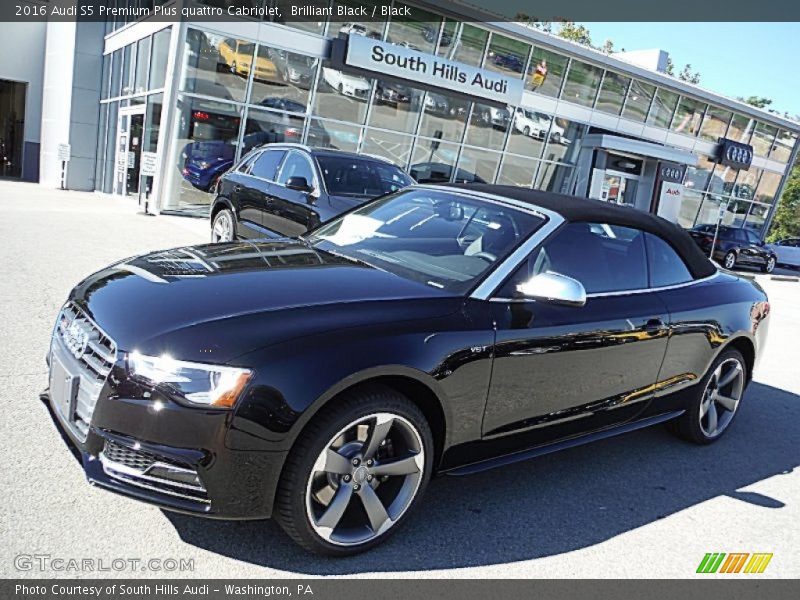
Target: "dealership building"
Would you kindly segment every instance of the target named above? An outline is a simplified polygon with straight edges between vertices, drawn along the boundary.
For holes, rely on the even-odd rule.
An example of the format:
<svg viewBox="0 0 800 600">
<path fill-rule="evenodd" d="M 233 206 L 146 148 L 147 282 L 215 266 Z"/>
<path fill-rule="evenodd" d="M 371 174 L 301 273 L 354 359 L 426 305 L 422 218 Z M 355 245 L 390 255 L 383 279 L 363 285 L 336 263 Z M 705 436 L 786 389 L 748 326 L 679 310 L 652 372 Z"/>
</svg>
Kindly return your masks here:
<svg viewBox="0 0 800 600">
<path fill-rule="evenodd" d="M 217 178 L 253 147 L 270 142 L 295 142 L 381 156 L 404 168 L 419 181 L 481 181 L 530 187 L 630 205 L 661 215 L 686 227 L 718 220 L 764 233 L 797 152 L 799 124 L 663 74 L 665 54 L 657 51 L 606 55 L 522 24 L 480 21 L 481 15 L 454 4 L 445 12 L 433 2 L 418 2 L 412 19 L 343 23 L 320 16 L 318 21 L 287 23 L 243 18 L 217 22 L 171 23 L 144 16 L 103 23 L 86 22 L 24 24 L 36 33 L 19 34 L 14 55 L 0 58 L 0 137 L 10 175 L 58 186 L 130 197 L 151 211 L 207 216 Z M 20 68 L 42 56 L 40 67 Z M 169 5 L 173 2 L 133 2 L 137 5 Z M 14 105 L 15 117 L 9 117 L 6 105 Z"/>
</svg>

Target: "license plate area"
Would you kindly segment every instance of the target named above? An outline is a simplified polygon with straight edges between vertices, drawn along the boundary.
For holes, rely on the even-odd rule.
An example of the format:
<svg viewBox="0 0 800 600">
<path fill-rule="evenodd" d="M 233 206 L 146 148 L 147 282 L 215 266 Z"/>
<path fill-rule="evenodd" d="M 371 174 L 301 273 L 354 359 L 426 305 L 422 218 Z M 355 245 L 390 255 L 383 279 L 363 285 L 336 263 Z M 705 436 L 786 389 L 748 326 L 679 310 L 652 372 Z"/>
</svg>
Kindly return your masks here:
<svg viewBox="0 0 800 600">
<path fill-rule="evenodd" d="M 79 381 L 79 377 L 69 373 L 57 356 L 53 354 L 51 362 L 50 381 L 50 391 L 51 403 L 58 413 L 67 421 L 73 421 L 77 397 Z"/>
</svg>

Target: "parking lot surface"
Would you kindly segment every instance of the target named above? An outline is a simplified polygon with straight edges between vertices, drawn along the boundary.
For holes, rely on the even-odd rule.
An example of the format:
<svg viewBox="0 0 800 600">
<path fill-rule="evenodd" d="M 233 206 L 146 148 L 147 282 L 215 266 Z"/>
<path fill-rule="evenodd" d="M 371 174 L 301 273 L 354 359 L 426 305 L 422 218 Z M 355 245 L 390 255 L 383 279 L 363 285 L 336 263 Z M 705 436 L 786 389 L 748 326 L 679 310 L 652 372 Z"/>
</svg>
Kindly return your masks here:
<svg viewBox="0 0 800 600">
<path fill-rule="evenodd" d="M 762 577 L 800 577 L 800 556 L 795 545 L 800 533 L 800 374 L 797 357 L 800 334 L 800 282 L 757 277 L 769 294 L 773 312 L 769 342 L 734 425 L 721 441 L 703 449 L 677 440 L 659 426 L 469 477 L 445 477 L 434 481 L 415 516 L 386 545 L 358 558 L 332 560 L 311 556 L 295 546 L 274 522 L 217 522 L 173 514 L 88 486 L 80 467 L 64 445 L 37 396 L 46 385 L 45 356 L 54 319 L 72 286 L 91 272 L 124 257 L 154 249 L 204 242 L 208 239 L 207 221 L 138 215 L 135 204 L 98 195 L 47 190 L 36 185 L 0 182 L 0 306 L 3 315 L 0 354 L 0 448 L 3 458 L 0 480 L 4 504 L 0 519 L 0 574 L 4 577 L 154 577 L 171 576 L 268 578 L 327 575 L 385 577 L 609 577 L 692 577 L 707 552 L 767 552 L 775 555 Z M 41 570 L 19 556 L 90 559 L 96 567 L 118 559 L 191 559 L 193 570 L 167 572 L 155 569 L 130 571 Z"/>
</svg>

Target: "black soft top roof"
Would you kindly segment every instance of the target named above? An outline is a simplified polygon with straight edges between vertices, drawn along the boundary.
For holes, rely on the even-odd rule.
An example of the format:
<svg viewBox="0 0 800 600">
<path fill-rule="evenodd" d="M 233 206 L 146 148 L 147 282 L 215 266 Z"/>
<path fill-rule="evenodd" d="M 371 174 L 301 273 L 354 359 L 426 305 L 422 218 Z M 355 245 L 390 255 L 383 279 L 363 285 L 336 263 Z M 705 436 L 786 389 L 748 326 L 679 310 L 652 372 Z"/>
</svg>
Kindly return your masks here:
<svg viewBox="0 0 800 600">
<path fill-rule="evenodd" d="M 716 272 L 716 267 L 699 248 L 690 235 L 677 225 L 648 212 L 629 207 L 593 200 L 509 185 L 468 184 L 444 184 L 448 187 L 456 188 L 501 196 L 535 205 L 562 215 L 567 222 L 590 222 L 605 223 L 635 228 L 658 235 L 670 244 L 683 259 L 695 279 L 709 276 Z"/>
</svg>

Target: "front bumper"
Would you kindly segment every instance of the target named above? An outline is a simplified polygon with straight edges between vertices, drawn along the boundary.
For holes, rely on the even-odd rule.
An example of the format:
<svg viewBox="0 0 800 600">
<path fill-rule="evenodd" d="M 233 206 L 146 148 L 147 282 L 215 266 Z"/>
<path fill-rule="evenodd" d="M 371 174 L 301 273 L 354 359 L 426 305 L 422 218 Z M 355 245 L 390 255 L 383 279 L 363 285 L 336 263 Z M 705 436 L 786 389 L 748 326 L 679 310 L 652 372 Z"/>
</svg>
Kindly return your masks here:
<svg viewBox="0 0 800 600">
<path fill-rule="evenodd" d="M 118 360 L 102 385 L 90 417 L 78 417 L 69 403 L 55 397 L 63 393 L 58 389 L 42 393 L 41 398 L 62 438 L 81 465 L 90 484 L 171 510 L 207 517 L 227 519 L 258 519 L 270 517 L 277 484 L 286 455 L 283 451 L 236 450 L 226 446 L 226 437 L 232 415 L 230 411 L 196 409 L 182 406 L 153 390 L 142 390 L 139 384 L 127 379 L 123 361 Z M 73 356 L 59 336 L 55 334 L 48 359 L 53 373 L 55 361 L 60 365 L 51 380 L 65 372 L 76 381 L 75 389 L 83 385 L 80 361 Z"/>
</svg>

